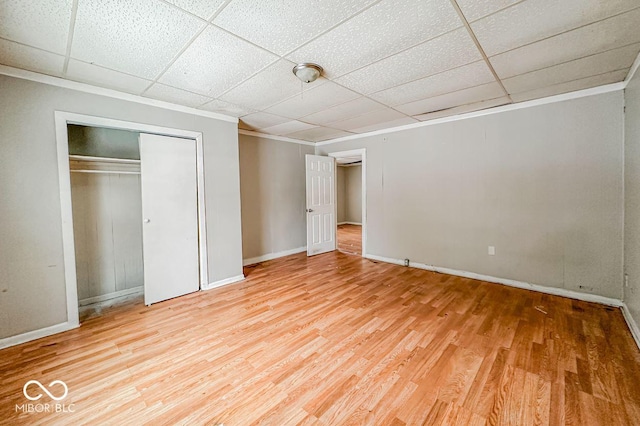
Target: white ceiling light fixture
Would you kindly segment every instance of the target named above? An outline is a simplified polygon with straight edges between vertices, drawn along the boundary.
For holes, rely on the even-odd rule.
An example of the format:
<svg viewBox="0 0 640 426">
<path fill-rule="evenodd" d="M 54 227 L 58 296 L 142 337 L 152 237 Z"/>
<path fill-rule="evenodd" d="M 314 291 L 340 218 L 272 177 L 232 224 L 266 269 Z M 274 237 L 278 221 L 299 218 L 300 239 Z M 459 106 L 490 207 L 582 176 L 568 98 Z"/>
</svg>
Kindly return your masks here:
<svg viewBox="0 0 640 426">
<path fill-rule="evenodd" d="M 305 83 L 310 83 L 314 81 L 322 74 L 323 68 L 317 64 L 311 63 L 302 63 L 295 66 L 292 71 L 299 79 Z"/>
</svg>

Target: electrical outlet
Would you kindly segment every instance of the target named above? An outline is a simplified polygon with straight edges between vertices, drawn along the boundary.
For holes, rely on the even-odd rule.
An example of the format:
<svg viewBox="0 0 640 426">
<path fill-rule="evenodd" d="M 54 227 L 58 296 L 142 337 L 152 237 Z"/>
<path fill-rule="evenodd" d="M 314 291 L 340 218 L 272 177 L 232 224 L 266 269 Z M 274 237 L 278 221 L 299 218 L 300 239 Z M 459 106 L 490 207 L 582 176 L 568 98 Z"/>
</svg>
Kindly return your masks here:
<svg viewBox="0 0 640 426">
<path fill-rule="evenodd" d="M 404 266 L 407 267 L 409 266 L 410 262 L 411 261 L 407 258 L 405 259 L 404 260 Z"/>
<path fill-rule="evenodd" d="M 495 255 L 495 246 L 488 246 L 488 255 L 493 255 L 491 256 Z"/>
</svg>

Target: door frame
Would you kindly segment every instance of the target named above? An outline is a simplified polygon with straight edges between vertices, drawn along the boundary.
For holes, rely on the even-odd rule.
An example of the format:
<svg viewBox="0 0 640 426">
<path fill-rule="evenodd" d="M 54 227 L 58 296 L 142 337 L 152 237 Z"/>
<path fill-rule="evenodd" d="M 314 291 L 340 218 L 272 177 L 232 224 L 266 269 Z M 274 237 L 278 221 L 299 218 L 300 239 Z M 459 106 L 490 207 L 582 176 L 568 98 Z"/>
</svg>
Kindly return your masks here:
<svg viewBox="0 0 640 426">
<path fill-rule="evenodd" d="M 201 132 L 178 129 L 101 117 L 60 111 L 55 111 L 54 116 L 58 163 L 58 169 L 61 212 L 61 223 L 66 294 L 67 314 L 67 320 L 70 328 L 79 326 L 79 313 L 77 295 L 77 285 L 75 247 L 73 223 L 67 124 L 126 130 L 196 140 L 197 196 L 199 263 L 199 273 L 200 289 L 207 285 L 209 272 L 208 267 L 206 222 L 205 217 L 203 137 Z"/>
<path fill-rule="evenodd" d="M 367 166 L 366 155 L 366 148 L 358 149 L 343 151 L 329 152 L 327 155 L 334 158 L 347 157 L 360 156 L 362 160 L 362 168 L 361 170 L 362 176 L 361 200 L 362 208 L 362 257 L 366 258 L 367 226 L 367 207 L 367 199 L 366 170 Z M 336 243 L 337 241 L 337 217 L 336 219 Z"/>
</svg>

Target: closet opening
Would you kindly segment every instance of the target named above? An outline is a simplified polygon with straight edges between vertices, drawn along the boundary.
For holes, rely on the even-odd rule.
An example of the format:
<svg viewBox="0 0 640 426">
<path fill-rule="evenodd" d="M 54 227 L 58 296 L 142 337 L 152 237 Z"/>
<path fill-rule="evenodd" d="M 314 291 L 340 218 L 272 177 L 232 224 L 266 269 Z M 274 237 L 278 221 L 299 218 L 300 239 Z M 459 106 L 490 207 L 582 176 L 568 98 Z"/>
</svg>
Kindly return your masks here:
<svg viewBox="0 0 640 426">
<path fill-rule="evenodd" d="M 69 124 L 67 126 L 76 272 L 78 305 L 80 321 L 99 314 L 103 308 L 124 303 L 143 303 L 144 275 L 143 258 L 141 183 L 139 139 L 140 132 Z"/>
</svg>

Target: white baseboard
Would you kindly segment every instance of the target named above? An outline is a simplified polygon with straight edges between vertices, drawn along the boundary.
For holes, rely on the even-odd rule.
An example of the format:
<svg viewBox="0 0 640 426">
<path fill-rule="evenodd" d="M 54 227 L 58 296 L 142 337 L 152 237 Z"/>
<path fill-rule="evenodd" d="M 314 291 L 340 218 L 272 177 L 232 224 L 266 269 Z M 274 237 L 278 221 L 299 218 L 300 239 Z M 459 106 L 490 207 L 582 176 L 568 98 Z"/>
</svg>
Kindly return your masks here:
<svg viewBox="0 0 640 426">
<path fill-rule="evenodd" d="M 208 290 L 226 285 L 238 282 L 244 280 L 245 278 L 244 274 L 241 274 L 236 276 L 210 283 L 204 286 L 202 286 L 201 290 Z"/>
<path fill-rule="evenodd" d="M 592 302 L 620 308 L 624 305 L 620 300 L 592 294 L 588 294 L 562 288 L 549 287 L 530 283 L 478 274 L 470 272 L 457 270 L 412 262 L 408 266 L 420 269 L 473 279 L 506 285 L 553 295 L 565 297 L 583 301 Z M 367 254 L 366 258 L 383 262 L 404 266 L 404 261 L 400 259 L 396 259 Z"/>
<path fill-rule="evenodd" d="M 79 323 L 65 322 L 59 324 L 28 332 L 21 334 L 1 339 L 0 340 L 0 349 L 6 348 L 31 341 L 73 329 L 79 327 Z"/>
<path fill-rule="evenodd" d="M 346 222 L 341 222 L 337 223 L 338 227 L 340 225 L 351 225 L 362 226 L 362 223 L 353 222 L 345 221 Z"/>
<path fill-rule="evenodd" d="M 88 298 L 80 300 L 79 303 L 80 306 L 85 306 L 91 304 L 98 303 L 121 297 L 126 296 L 143 293 L 143 286 L 140 286 L 132 288 L 118 291 L 106 294 Z"/>
<path fill-rule="evenodd" d="M 629 310 L 627 304 L 623 303 L 621 308 L 624 318 L 639 349 L 640 349 L 640 329 L 638 325 L 632 316 Z"/>
<path fill-rule="evenodd" d="M 304 252 L 308 249 L 305 247 L 299 247 L 294 249 L 273 253 L 268 254 L 256 257 L 244 259 L 243 262 L 243 266 L 251 265 L 262 262 L 298 253 Z"/>
</svg>

